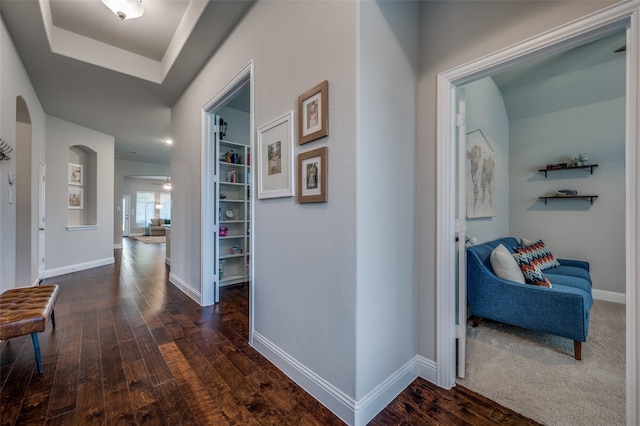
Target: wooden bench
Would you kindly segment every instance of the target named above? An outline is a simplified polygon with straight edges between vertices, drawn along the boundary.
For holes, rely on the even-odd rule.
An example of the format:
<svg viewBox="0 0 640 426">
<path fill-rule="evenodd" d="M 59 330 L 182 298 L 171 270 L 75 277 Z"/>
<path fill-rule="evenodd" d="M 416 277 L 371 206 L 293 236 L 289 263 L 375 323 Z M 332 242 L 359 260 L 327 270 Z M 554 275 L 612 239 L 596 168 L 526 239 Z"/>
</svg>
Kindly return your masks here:
<svg viewBox="0 0 640 426">
<path fill-rule="evenodd" d="M 5 340 L 29 334 L 31 335 L 39 374 L 43 374 L 43 370 L 37 333 L 44 332 L 49 316 L 54 328 L 55 326 L 54 306 L 57 299 L 59 290 L 58 285 L 53 284 L 30 287 L 23 287 L 7 290 L 0 295 L 0 340 Z"/>
</svg>

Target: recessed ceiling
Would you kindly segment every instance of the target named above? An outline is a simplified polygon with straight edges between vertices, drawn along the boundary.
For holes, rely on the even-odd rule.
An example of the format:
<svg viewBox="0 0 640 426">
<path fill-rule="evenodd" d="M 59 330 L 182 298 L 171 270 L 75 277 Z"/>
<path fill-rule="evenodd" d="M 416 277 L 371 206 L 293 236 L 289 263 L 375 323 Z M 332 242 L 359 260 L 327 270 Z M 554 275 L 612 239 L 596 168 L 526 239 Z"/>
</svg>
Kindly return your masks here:
<svg viewBox="0 0 640 426">
<path fill-rule="evenodd" d="M 114 136 L 116 158 L 120 158 L 169 164 L 171 151 L 164 142 L 171 137 L 170 108 L 253 4 L 255 0 L 214 1 L 202 0 L 143 0 L 144 12 L 143 17 L 121 21 L 99 0 L 34 0 L 4 1 L 0 2 L 0 12 L 43 108 L 47 114 Z"/>
</svg>

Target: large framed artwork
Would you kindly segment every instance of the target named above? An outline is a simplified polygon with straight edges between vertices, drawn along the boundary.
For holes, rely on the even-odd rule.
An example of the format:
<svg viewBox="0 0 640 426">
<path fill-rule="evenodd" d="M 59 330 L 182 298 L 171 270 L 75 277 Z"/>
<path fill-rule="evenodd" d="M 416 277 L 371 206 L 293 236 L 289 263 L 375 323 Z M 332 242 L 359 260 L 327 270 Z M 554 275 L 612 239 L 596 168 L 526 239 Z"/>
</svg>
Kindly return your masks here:
<svg viewBox="0 0 640 426">
<path fill-rule="evenodd" d="M 298 98 L 298 127 L 299 143 L 301 145 L 328 135 L 328 124 L 329 120 L 328 113 L 328 81 L 325 80 L 302 94 Z"/>
<path fill-rule="evenodd" d="M 495 151 L 481 130 L 479 129 L 466 134 L 466 216 L 470 219 L 492 217 L 496 217 L 495 198 Z"/>
<path fill-rule="evenodd" d="M 258 170 L 258 198 L 262 199 L 294 196 L 294 113 L 291 111 L 263 126 L 258 129 L 258 160 L 257 164 Z"/>
</svg>

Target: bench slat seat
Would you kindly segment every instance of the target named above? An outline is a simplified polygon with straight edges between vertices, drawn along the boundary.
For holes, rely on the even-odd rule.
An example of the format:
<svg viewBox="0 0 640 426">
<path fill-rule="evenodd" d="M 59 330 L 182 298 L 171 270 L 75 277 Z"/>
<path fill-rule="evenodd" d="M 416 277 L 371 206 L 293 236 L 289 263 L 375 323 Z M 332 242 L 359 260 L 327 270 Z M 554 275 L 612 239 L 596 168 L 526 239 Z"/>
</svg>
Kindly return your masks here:
<svg viewBox="0 0 640 426">
<path fill-rule="evenodd" d="M 24 335 L 31 334 L 37 363 L 40 374 L 43 372 L 41 362 L 37 333 L 44 332 L 49 316 L 52 320 L 52 324 L 55 328 L 54 306 L 59 292 L 58 285 L 52 284 L 32 287 L 23 287 L 7 290 L 0 295 L 0 340 L 5 340 Z"/>
</svg>

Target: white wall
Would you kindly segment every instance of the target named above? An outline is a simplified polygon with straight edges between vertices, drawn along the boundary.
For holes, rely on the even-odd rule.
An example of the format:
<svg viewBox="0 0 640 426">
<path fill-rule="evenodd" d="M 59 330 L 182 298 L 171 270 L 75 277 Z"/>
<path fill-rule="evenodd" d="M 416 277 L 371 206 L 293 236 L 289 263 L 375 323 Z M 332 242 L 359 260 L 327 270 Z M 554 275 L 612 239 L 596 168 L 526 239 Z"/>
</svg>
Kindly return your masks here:
<svg viewBox="0 0 640 426">
<path fill-rule="evenodd" d="M 46 150 L 47 168 L 46 227 L 47 231 L 45 275 L 49 277 L 114 262 L 113 245 L 113 231 L 114 141 L 114 137 L 47 115 L 46 123 L 47 141 Z M 68 231 L 68 210 L 67 206 L 69 147 L 81 144 L 95 151 L 97 158 L 96 182 L 97 227 L 88 230 Z"/>
<path fill-rule="evenodd" d="M 509 122 L 501 92 L 489 76 L 465 86 L 466 92 L 466 133 L 480 129 L 491 145 L 495 153 L 495 197 L 496 217 L 467 219 L 467 238 L 475 238 L 480 243 L 509 235 Z M 472 188 L 466 188 L 468 192 Z"/>
<path fill-rule="evenodd" d="M 45 160 L 45 114 L 5 26 L 4 22 L 0 18 L 0 49 L 2 60 L 0 68 L 0 136 L 15 149 L 16 143 L 16 100 L 19 95 L 23 98 L 28 108 L 31 121 L 31 138 L 32 142 L 31 153 L 31 193 L 35 194 L 33 200 L 37 200 L 38 186 L 38 163 Z M 8 161 L 0 161 L 0 290 L 5 290 L 16 286 L 15 275 L 16 253 L 16 218 L 15 187 L 8 184 L 8 177 L 10 173 L 17 174 L 15 157 Z M 31 225 L 33 230 L 37 229 L 37 201 L 33 201 L 32 206 Z M 32 271 L 37 270 L 37 256 L 33 256 L 31 263 Z M 37 242 L 32 238 L 32 251 L 37 252 Z M 14 203 L 9 203 L 9 191 L 13 191 Z"/>
<path fill-rule="evenodd" d="M 556 257 L 590 261 L 594 289 L 625 293 L 625 102 L 623 98 L 611 100 L 549 113 L 511 122 L 511 233 L 517 238 L 542 239 Z M 569 161 L 576 153 L 587 152 L 592 162 L 599 164 L 592 175 L 583 170 L 553 172 L 545 179 L 543 174 L 536 172 L 547 164 Z M 539 196 L 552 195 L 559 189 L 576 189 L 580 195 L 600 195 L 593 205 L 583 200 L 550 200 L 547 205 L 537 200 Z"/>
<path fill-rule="evenodd" d="M 360 2 L 359 29 L 357 131 L 356 164 L 357 236 L 356 399 L 360 400 L 413 358 L 416 352 L 415 258 L 414 251 L 415 243 L 413 226 L 415 219 L 415 158 L 417 83 L 419 60 L 419 2 Z"/>
</svg>

